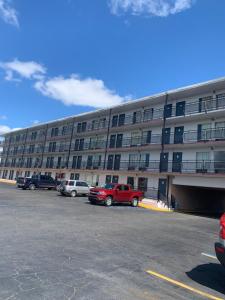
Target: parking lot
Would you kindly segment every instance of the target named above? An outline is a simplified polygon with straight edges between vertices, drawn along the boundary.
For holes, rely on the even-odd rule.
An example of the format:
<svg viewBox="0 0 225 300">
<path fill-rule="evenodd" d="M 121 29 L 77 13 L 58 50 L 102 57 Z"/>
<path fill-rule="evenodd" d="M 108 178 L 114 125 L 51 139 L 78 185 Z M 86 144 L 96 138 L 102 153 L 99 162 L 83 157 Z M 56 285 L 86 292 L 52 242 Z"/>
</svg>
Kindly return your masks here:
<svg viewBox="0 0 225 300">
<path fill-rule="evenodd" d="M 108 208 L 89 204 L 87 197 L 78 197 L 74 198 L 61 196 L 55 191 L 26 191 L 18 189 L 14 186 L 0 184 L 0 247 L 1 251 L 0 262 L 0 299 L 33 299 L 95 299 L 99 300 L 120 299 L 225 299 L 225 271 L 214 257 L 214 243 L 218 238 L 219 221 L 217 219 L 174 213 L 161 213 L 133 207 L 116 205 Z M 187 287 L 193 288 L 192 292 Z"/>
</svg>

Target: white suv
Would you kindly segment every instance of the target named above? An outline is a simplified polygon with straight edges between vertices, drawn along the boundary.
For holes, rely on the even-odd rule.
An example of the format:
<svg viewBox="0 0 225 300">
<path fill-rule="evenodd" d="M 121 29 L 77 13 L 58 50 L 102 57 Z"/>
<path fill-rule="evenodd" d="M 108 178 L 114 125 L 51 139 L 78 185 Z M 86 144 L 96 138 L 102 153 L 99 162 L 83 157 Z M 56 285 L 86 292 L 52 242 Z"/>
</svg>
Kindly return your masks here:
<svg viewBox="0 0 225 300">
<path fill-rule="evenodd" d="M 71 197 L 75 197 L 79 194 L 84 195 L 88 195 L 89 193 L 90 188 L 87 182 L 78 180 L 69 180 L 62 182 L 61 187 L 60 185 L 59 192 L 63 195 L 70 195 Z"/>
</svg>

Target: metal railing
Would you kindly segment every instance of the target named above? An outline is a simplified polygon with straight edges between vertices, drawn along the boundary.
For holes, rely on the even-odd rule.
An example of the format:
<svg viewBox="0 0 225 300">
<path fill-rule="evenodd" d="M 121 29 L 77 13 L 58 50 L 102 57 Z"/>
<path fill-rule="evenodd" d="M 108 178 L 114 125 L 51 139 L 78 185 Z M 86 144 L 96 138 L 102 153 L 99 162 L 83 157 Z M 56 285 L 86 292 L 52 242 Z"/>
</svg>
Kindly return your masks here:
<svg viewBox="0 0 225 300">
<path fill-rule="evenodd" d="M 106 163 L 105 170 L 112 171 L 137 171 L 155 173 L 161 172 L 164 173 L 185 173 L 218 174 L 225 174 L 225 161 L 213 161 L 204 160 L 200 161 L 190 161 L 176 162 L 170 161 L 166 162 L 154 161 L 126 161 L 114 162 L 112 163 L 108 161 Z M 47 165 L 46 160 L 41 167 L 40 162 L 32 161 L 31 165 L 25 160 L 20 162 L 1 162 L 0 167 L 35 168 L 43 168 L 58 169 L 64 168 L 82 170 L 104 170 L 104 161 L 81 161 L 74 163 L 70 161 L 67 165 L 64 161 L 59 164 L 55 161 Z"/>
</svg>

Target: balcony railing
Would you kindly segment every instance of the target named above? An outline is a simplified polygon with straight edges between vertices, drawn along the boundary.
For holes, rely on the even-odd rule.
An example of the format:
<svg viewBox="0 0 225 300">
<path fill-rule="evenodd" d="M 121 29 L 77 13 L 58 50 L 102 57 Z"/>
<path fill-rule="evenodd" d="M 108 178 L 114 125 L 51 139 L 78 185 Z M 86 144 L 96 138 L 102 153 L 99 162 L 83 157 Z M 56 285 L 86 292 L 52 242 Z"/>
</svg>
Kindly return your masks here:
<svg viewBox="0 0 225 300">
<path fill-rule="evenodd" d="M 157 161 L 125 161 L 115 162 L 112 164 L 107 161 L 105 165 L 105 170 L 110 171 L 140 171 L 144 173 L 160 173 L 158 172 L 167 173 L 184 173 L 215 174 L 225 174 L 225 161 L 203 161 L 189 161 L 177 162 L 169 161 L 168 163 Z M 33 162 L 30 164 L 26 162 L 2 162 L 0 165 L 2 167 L 32 168 L 60 169 L 67 169 L 67 164 L 63 162 L 59 164 L 56 162 L 49 163 L 48 166 L 45 161 L 41 167 L 40 162 Z M 79 161 L 74 164 L 70 161 L 68 165 L 68 169 L 81 170 L 103 170 L 104 166 L 104 162 L 100 161 Z"/>
<path fill-rule="evenodd" d="M 135 116 L 130 113 L 125 115 L 125 117 L 122 121 L 118 121 L 116 124 L 112 125 L 112 120 L 109 128 L 121 127 L 125 125 L 131 125 L 143 123 L 156 120 L 161 120 L 165 117 L 167 119 L 174 117 L 179 117 L 188 116 L 201 113 L 208 113 L 214 111 L 221 110 L 225 110 L 225 97 L 222 97 L 215 99 L 212 98 L 207 100 L 201 99 L 196 100 L 198 101 L 188 102 L 185 103 L 181 110 L 177 109 L 175 102 L 168 111 L 165 111 L 164 107 L 153 109 L 155 110 L 150 110 L 146 113 L 147 109 L 143 112 L 139 112 L 138 116 L 133 117 Z M 95 131 L 101 129 L 97 125 L 93 127 L 90 122 L 86 128 L 86 130 L 82 132 Z M 107 130 L 107 125 L 103 128 Z"/>
</svg>

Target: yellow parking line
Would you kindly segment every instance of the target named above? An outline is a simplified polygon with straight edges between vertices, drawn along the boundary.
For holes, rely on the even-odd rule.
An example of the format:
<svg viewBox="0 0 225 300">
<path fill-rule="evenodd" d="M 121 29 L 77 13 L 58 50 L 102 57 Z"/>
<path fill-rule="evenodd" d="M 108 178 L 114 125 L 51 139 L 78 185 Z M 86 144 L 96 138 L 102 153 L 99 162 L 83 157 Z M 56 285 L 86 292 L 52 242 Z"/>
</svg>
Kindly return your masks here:
<svg viewBox="0 0 225 300">
<path fill-rule="evenodd" d="M 219 298 L 209 294 L 201 291 L 185 284 L 182 284 L 184 283 L 172 279 L 166 276 L 160 274 L 156 272 L 149 270 L 146 271 L 146 272 L 151 275 L 159 278 L 171 283 L 175 285 L 183 288 L 193 292 L 209 299 L 218 300 L 224 300 L 221 298 Z"/>
</svg>

